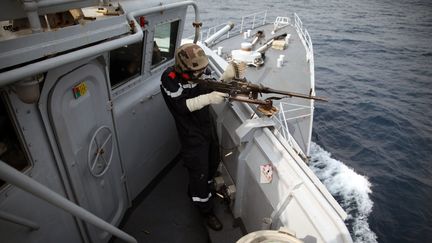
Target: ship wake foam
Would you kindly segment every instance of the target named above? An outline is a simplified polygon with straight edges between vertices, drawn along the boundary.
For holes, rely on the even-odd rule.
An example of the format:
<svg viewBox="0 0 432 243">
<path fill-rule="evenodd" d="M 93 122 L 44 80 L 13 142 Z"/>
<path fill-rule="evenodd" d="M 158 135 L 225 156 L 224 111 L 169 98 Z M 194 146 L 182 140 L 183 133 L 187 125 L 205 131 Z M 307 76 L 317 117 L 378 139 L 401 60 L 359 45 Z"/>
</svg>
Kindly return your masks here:
<svg viewBox="0 0 432 243">
<path fill-rule="evenodd" d="M 347 213 L 348 217 L 346 223 L 351 232 L 354 242 L 358 243 L 363 242 L 369 242 L 376 243 L 377 239 L 376 234 L 369 228 L 368 217 L 372 210 L 373 203 L 369 196 L 372 192 L 370 183 L 366 177 L 358 174 L 352 169 L 347 166 L 343 163 L 331 157 L 331 154 L 315 143 L 311 143 L 311 160 L 310 167 L 331 193 L 338 201 Z"/>
</svg>

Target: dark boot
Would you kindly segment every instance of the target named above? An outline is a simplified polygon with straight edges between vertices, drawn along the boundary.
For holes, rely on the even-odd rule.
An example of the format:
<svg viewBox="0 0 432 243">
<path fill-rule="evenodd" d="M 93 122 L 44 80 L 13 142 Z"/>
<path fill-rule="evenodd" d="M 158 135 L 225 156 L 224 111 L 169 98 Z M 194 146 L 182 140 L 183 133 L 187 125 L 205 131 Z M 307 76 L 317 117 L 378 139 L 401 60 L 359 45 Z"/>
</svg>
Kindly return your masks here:
<svg viewBox="0 0 432 243">
<path fill-rule="evenodd" d="M 214 213 L 209 213 L 209 214 L 204 215 L 207 226 L 216 231 L 218 231 L 222 230 L 223 226 L 219 219 L 218 219 Z"/>
</svg>

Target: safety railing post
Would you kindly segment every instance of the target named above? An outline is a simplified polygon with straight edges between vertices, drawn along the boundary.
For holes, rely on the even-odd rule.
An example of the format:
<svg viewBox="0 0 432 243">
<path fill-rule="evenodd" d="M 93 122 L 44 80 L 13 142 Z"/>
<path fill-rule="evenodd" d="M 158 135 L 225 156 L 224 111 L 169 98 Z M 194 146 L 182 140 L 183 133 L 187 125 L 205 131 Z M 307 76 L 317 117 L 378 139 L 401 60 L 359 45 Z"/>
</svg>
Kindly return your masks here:
<svg viewBox="0 0 432 243">
<path fill-rule="evenodd" d="M 255 23 L 256 15 L 253 16 L 252 28 L 250 29 L 254 29 L 255 25 Z"/>
</svg>

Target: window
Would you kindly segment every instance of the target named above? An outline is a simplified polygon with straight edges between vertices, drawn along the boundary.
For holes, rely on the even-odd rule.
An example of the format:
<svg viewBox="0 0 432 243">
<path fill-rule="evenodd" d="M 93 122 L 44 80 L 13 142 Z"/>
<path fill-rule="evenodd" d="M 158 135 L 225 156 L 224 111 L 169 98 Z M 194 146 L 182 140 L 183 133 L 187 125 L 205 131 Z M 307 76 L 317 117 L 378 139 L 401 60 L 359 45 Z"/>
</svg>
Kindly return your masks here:
<svg viewBox="0 0 432 243">
<path fill-rule="evenodd" d="M 18 170 L 22 171 L 30 165 L 30 163 L 25 153 L 22 145 L 19 139 L 18 140 L 18 135 L 13 124 L 10 116 L 6 109 L 6 106 L 2 99 L 0 99 L 0 159 L 7 164 Z M 6 183 L 0 179 L 0 188 Z"/>
<path fill-rule="evenodd" d="M 155 26 L 155 31 L 153 45 L 152 66 L 159 65 L 167 61 L 172 59 L 174 56 L 178 30 L 179 25 L 179 21 L 174 21 L 176 22 L 167 23 Z"/>
<path fill-rule="evenodd" d="M 141 74 L 142 63 L 143 43 L 141 40 L 140 42 L 125 46 L 121 47 L 110 52 L 110 77 L 111 87 L 114 88 L 131 79 Z"/>
</svg>

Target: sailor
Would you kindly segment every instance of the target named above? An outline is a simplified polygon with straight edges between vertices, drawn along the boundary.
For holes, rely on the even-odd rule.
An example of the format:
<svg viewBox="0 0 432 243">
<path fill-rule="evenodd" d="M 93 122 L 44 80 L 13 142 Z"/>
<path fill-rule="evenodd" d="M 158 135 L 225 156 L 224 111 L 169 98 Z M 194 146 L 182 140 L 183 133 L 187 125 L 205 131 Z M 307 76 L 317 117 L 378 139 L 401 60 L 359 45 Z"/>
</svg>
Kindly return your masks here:
<svg viewBox="0 0 432 243">
<path fill-rule="evenodd" d="M 202 48 L 195 44 L 190 43 L 180 46 L 175 53 L 175 65 L 166 69 L 162 75 L 161 80 L 161 90 L 165 101 L 170 111 L 174 118 L 181 144 L 181 156 L 189 175 L 189 182 L 188 193 L 194 203 L 199 209 L 209 227 L 215 230 L 221 230 L 223 226 L 217 217 L 213 214 L 213 207 L 211 185 L 213 177 L 216 172 L 220 159 L 218 139 L 215 129 L 214 122 L 209 113 L 209 104 L 218 104 L 222 103 L 228 95 L 223 93 L 204 89 L 198 84 L 190 82 L 191 79 L 196 79 L 201 77 L 205 71 L 209 63 L 208 58 Z"/>
</svg>

